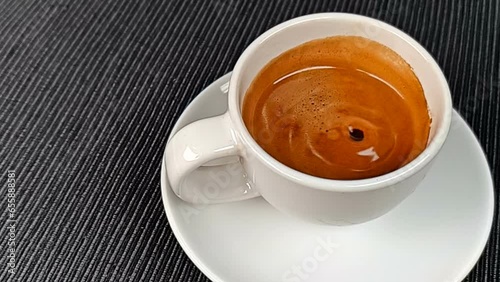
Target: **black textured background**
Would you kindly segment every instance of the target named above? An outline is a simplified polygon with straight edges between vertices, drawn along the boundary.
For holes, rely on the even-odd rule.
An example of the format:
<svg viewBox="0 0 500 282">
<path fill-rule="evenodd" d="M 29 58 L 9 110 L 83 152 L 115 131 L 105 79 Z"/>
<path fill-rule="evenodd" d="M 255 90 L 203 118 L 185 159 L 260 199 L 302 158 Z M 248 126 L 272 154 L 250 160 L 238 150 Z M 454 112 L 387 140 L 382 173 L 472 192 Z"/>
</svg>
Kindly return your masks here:
<svg viewBox="0 0 500 282">
<path fill-rule="evenodd" d="M 317 1 L 156 1 L 0 0 L 0 166 L 2 177 L 2 239 L 6 236 L 7 169 L 16 170 L 18 215 L 17 249 L 18 273 L 10 276 L 5 268 L 6 240 L 1 242 L 1 281 L 209 281 L 184 254 L 172 233 L 163 210 L 160 194 L 160 162 L 168 134 L 184 108 L 207 85 L 232 69 L 238 57 L 249 43 L 267 29 L 290 18 L 315 12 L 334 11 L 352 12 L 381 19 L 407 32 L 429 50 L 444 71 L 452 91 L 455 107 L 471 125 L 486 153 L 493 172 L 496 188 L 500 183 L 499 133 L 500 97 L 500 1 Z M 500 281 L 498 217 L 496 215 L 490 241 L 481 259 L 465 281 Z"/>
</svg>

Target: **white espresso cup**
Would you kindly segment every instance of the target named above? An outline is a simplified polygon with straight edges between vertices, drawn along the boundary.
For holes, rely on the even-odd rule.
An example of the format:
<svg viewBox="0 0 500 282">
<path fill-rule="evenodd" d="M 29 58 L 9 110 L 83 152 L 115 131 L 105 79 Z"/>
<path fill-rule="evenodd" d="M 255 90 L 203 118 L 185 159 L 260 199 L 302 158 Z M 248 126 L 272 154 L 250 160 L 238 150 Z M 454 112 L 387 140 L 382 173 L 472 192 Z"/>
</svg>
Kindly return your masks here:
<svg viewBox="0 0 500 282">
<path fill-rule="evenodd" d="M 229 83 L 227 112 L 222 115 L 197 121 L 188 125 L 172 136 L 167 145 L 164 159 L 171 187 L 177 196 L 188 202 L 210 204 L 241 200 L 257 196 L 261 196 L 279 211 L 319 223 L 342 225 L 360 223 L 379 217 L 394 208 L 412 193 L 430 168 L 433 160 L 440 150 L 448 134 L 452 115 L 452 104 L 450 92 L 444 75 L 431 55 L 416 41 L 395 27 L 374 19 L 358 15 L 339 13 L 322 13 L 295 18 L 272 28 L 257 38 L 243 53 L 236 64 Z M 432 120 L 427 147 L 417 158 L 397 170 L 375 177 L 357 180 L 334 180 L 317 177 L 297 171 L 279 162 L 262 149 L 251 136 L 242 119 L 242 104 L 246 91 L 257 74 L 268 62 L 282 53 L 305 42 L 337 35 L 361 36 L 385 45 L 400 55 L 413 69 L 423 88 Z M 193 185 L 189 178 L 196 178 L 207 185 Z M 199 178 L 207 177 L 205 182 Z"/>
</svg>

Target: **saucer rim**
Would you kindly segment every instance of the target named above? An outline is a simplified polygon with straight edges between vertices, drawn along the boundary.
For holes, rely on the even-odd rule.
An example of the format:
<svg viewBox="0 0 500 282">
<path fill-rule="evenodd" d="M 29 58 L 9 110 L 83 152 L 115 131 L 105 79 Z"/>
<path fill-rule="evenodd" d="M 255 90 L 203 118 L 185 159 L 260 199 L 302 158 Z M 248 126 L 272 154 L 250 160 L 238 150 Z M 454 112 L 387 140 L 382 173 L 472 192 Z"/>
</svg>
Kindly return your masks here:
<svg viewBox="0 0 500 282">
<path fill-rule="evenodd" d="M 188 257 L 202 273 L 212 281 L 215 282 L 227 282 L 216 274 L 198 258 L 194 251 L 186 241 L 174 217 L 172 208 L 168 203 L 168 197 L 165 190 L 170 188 L 166 173 L 166 164 L 165 160 L 166 148 L 166 144 L 165 144 L 162 157 L 161 166 L 160 189 L 161 191 L 162 201 L 169 225 L 170 226 L 175 237 L 181 247 Z M 233 71 L 231 71 L 222 76 L 205 87 L 188 105 L 182 112 L 172 128 L 167 139 L 167 143 L 171 139 L 174 133 L 178 131 L 177 129 L 179 120 L 184 117 L 198 101 L 202 99 L 203 96 L 212 91 L 212 88 L 219 84 L 223 85 L 226 81 L 228 83 Z"/>
<path fill-rule="evenodd" d="M 176 239 L 179 243 L 181 247 L 188 257 L 202 273 L 212 281 L 217 282 L 228 282 L 213 272 L 196 254 L 187 242 L 184 237 L 173 214 L 173 207 L 168 204 L 168 197 L 165 189 L 171 189 L 166 176 L 165 148 L 162 157 L 160 174 L 161 172 L 160 186 L 162 201 L 168 222 Z M 485 165 L 489 176 L 487 181 L 489 189 L 488 206 L 489 213 L 487 223 L 487 234 L 481 241 L 480 246 L 475 253 L 463 269 L 461 274 L 457 273 L 460 281 L 464 280 L 480 259 L 490 238 L 494 216 L 495 206 L 495 193 L 492 172 L 484 150 L 476 135 L 472 129 L 462 116 L 453 108 L 452 114 L 457 115 L 459 122 L 466 126 L 466 130 L 474 137 L 475 145 L 480 149 L 483 161 L 482 164 Z M 167 139 L 169 140 L 177 130 L 179 120 L 197 104 L 202 97 L 213 90 L 216 85 L 222 85 L 229 81 L 232 73 L 231 71 L 222 76 L 205 87 L 189 104 L 183 111 L 175 123 Z"/>
</svg>

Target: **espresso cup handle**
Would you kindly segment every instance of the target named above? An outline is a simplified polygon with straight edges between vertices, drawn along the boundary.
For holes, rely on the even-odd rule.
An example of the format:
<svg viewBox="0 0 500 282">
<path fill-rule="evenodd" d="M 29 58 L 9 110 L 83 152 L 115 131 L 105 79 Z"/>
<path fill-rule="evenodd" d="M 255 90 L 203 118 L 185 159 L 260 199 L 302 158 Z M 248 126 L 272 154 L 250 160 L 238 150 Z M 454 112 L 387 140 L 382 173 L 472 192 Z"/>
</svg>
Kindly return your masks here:
<svg viewBox="0 0 500 282">
<path fill-rule="evenodd" d="M 238 140 L 230 122 L 229 113 L 196 121 L 184 127 L 174 134 L 167 144 L 164 159 L 168 177 L 171 187 L 175 194 L 185 201 L 193 203 L 210 204 L 237 201 L 255 197 L 259 195 L 246 179 L 246 174 L 239 160 L 242 153 L 242 146 Z M 198 181 L 190 181 L 194 179 Z"/>
</svg>

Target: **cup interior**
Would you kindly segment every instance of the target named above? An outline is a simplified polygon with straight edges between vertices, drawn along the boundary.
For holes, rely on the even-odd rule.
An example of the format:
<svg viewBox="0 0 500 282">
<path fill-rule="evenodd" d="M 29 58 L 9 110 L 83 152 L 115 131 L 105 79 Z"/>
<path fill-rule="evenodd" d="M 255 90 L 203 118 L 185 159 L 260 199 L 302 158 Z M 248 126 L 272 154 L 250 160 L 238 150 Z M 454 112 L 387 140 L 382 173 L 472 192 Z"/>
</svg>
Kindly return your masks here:
<svg viewBox="0 0 500 282">
<path fill-rule="evenodd" d="M 316 39 L 339 35 L 361 36 L 383 44 L 399 54 L 413 69 L 423 88 L 432 120 L 428 143 L 427 147 L 421 155 L 404 167 L 395 171 L 399 171 L 413 163 L 419 162 L 419 159 L 433 157 L 438 151 L 445 139 L 450 125 L 452 106 L 448 85 L 439 67 L 430 54 L 412 38 L 394 27 L 380 21 L 362 16 L 339 13 L 327 13 L 306 16 L 294 19 L 274 27 L 255 40 L 243 53 L 236 65 L 230 82 L 229 109 L 234 119 L 238 119 L 238 124 L 243 127 L 244 137 L 251 138 L 241 118 L 241 110 L 244 96 L 248 88 L 259 71 L 271 60 L 287 50 L 306 42 Z M 253 140 L 248 140 L 251 146 L 259 146 Z"/>
</svg>

